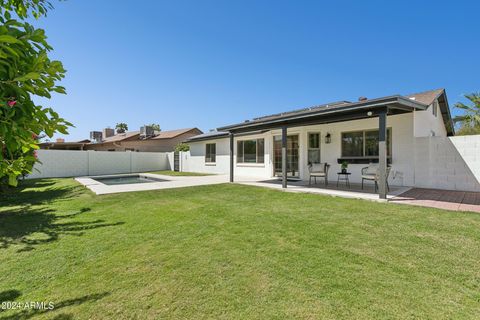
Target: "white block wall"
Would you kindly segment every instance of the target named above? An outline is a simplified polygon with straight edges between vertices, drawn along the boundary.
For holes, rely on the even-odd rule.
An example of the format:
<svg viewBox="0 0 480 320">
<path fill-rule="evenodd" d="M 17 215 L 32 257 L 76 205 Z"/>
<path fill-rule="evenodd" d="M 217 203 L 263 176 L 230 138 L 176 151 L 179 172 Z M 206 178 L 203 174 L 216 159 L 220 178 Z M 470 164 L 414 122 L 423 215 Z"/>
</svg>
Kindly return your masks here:
<svg viewBox="0 0 480 320">
<path fill-rule="evenodd" d="M 27 178 L 73 177 L 81 176 L 141 172 L 160 170 L 170 170 L 170 166 L 167 157 L 167 153 L 147 152 L 118 152 L 96 151 L 79 151 L 57 150 L 37 150 L 38 157 L 41 162 L 36 164 L 32 173 Z"/>
<path fill-rule="evenodd" d="M 470 136 L 442 137 L 424 137 L 415 139 L 415 186 L 420 187 L 454 190 L 473 191 L 480 191 L 480 135 L 474 135 Z"/>
</svg>

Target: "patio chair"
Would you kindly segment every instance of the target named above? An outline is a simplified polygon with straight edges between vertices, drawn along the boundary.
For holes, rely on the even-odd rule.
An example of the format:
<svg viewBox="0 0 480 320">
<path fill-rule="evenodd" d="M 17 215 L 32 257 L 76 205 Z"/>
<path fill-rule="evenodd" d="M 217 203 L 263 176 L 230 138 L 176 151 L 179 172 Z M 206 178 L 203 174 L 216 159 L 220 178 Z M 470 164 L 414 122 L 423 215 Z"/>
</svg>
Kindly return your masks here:
<svg viewBox="0 0 480 320">
<path fill-rule="evenodd" d="M 371 164 L 367 167 L 365 167 L 361 169 L 362 184 L 362 191 L 364 188 L 364 180 L 370 181 L 374 181 L 375 185 L 375 192 L 377 192 L 378 188 L 379 172 L 379 168 L 378 164 Z M 387 166 L 386 171 L 386 182 L 387 190 L 390 191 L 388 182 L 388 178 L 391 170 L 391 166 Z"/>
<path fill-rule="evenodd" d="M 310 163 L 308 164 L 309 178 L 309 186 L 311 186 L 311 181 L 313 176 L 314 180 L 315 185 L 316 183 L 316 179 L 317 177 L 325 179 L 324 180 L 325 186 L 328 186 L 328 170 L 330 166 L 328 163 L 316 163 L 314 164 Z"/>
</svg>

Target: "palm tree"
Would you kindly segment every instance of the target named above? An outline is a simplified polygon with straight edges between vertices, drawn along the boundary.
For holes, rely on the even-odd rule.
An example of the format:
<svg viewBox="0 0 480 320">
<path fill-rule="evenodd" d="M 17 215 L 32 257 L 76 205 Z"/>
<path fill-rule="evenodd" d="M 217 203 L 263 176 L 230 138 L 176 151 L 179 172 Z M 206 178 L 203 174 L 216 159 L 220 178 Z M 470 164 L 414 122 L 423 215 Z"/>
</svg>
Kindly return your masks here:
<svg viewBox="0 0 480 320">
<path fill-rule="evenodd" d="M 460 125 L 459 129 L 457 133 L 461 135 L 462 134 L 476 134 L 480 133 L 480 93 L 473 93 L 464 95 L 465 98 L 469 100 L 472 104 L 466 105 L 461 102 L 456 102 L 455 107 L 464 111 L 463 115 L 456 116 L 453 120 Z"/>
<path fill-rule="evenodd" d="M 115 128 L 116 128 L 117 135 L 119 133 L 126 133 L 124 132 L 128 131 L 128 125 L 125 123 L 117 123 Z"/>
</svg>

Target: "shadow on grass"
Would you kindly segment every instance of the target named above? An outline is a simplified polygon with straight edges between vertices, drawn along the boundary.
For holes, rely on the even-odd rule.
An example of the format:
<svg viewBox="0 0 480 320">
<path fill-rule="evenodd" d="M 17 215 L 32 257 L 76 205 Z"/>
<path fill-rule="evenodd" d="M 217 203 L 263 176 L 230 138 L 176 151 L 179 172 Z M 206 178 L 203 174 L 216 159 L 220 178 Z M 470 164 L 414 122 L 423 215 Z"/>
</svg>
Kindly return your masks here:
<svg viewBox="0 0 480 320">
<path fill-rule="evenodd" d="M 72 213 L 61 215 L 55 214 L 55 210 L 44 208 L 34 208 L 30 206 L 26 206 L 12 210 L 8 210 L 0 213 L 0 248 L 7 248 L 12 245 L 23 245 L 19 252 L 32 250 L 35 246 L 58 240 L 60 235 L 69 235 L 82 236 L 88 230 L 125 224 L 123 222 L 109 223 L 103 220 L 99 219 L 88 221 L 75 221 L 75 218 L 79 215 L 90 211 L 92 209 L 85 207 Z"/>
<path fill-rule="evenodd" d="M 79 190 L 78 186 L 73 185 L 69 186 L 55 186 L 55 181 L 45 179 L 47 180 L 25 180 L 20 182 L 17 188 L 10 187 L 0 190 L 0 205 L 5 206 L 32 205 L 38 205 L 51 202 L 54 200 L 72 198 L 78 196 Z"/>
<path fill-rule="evenodd" d="M 0 304 L 4 302 L 13 301 L 20 296 L 21 296 L 21 292 L 13 289 L 14 290 L 8 290 L 0 292 Z"/>
<path fill-rule="evenodd" d="M 101 299 L 105 297 L 111 293 L 107 292 L 102 292 L 104 293 L 91 294 L 76 298 L 64 300 L 60 302 L 53 301 L 53 309 L 49 308 L 48 302 L 46 302 L 44 306 L 38 305 L 33 307 L 25 308 L 21 308 L 20 307 L 21 311 L 7 316 L 0 316 L 0 320 L 17 320 L 28 319 L 45 314 L 49 312 L 53 312 L 60 309 L 72 306 L 80 305 L 86 302 L 93 302 Z M 21 296 L 21 292 L 17 290 L 8 290 L 0 293 L 1 301 L 13 301 L 17 298 Z M 52 319 L 62 320 L 73 319 L 73 315 L 66 313 L 60 313 Z M 8 300 L 3 300 L 3 298 L 8 298 Z"/>
</svg>

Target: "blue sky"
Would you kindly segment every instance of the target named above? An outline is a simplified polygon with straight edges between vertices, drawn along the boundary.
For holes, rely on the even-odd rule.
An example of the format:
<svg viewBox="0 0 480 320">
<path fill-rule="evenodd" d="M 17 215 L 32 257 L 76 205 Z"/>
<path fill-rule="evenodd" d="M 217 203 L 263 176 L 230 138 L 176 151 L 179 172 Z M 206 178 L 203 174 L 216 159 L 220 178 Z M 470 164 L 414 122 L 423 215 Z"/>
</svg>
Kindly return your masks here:
<svg viewBox="0 0 480 320">
<path fill-rule="evenodd" d="M 67 88 L 67 96 L 57 95 L 47 103 L 76 126 L 67 139 L 71 141 L 87 138 L 89 131 L 115 126 L 116 122 L 126 122 L 131 130 L 136 130 L 145 123 L 158 122 L 164 130 L 196 126 L 205 131 L 209 129 L 262 115 L 339 100 L 355 100 L 360 96 L 375 97 L 394 94 L 406 94 L 442 87 L 446 88 L 451 107 L 465 93 L 480 91 L 480 65 L 478 57 L 480 51 L 478 14 L 480 5 L 477 1 L 371 1 L 159 1 L 68 0 L 54 3 L 56 9 L 34 24 L 45 29 L 54 48 L 53 57 L 62 61 L 68 71 L 66 79 L 61 83 Z"/>
</svg>

